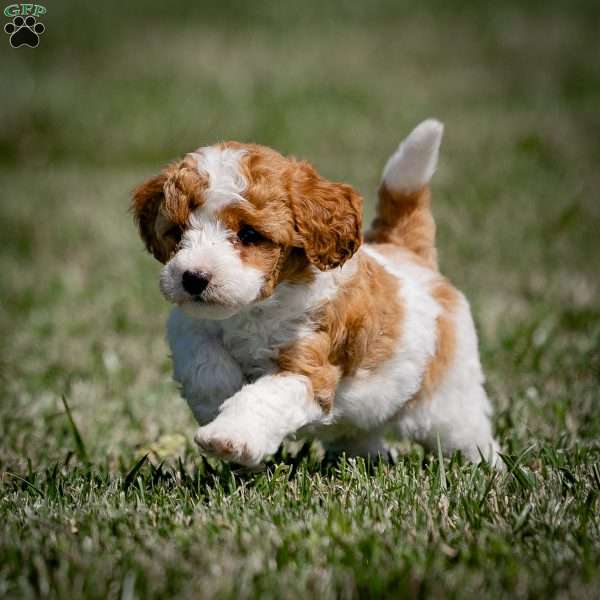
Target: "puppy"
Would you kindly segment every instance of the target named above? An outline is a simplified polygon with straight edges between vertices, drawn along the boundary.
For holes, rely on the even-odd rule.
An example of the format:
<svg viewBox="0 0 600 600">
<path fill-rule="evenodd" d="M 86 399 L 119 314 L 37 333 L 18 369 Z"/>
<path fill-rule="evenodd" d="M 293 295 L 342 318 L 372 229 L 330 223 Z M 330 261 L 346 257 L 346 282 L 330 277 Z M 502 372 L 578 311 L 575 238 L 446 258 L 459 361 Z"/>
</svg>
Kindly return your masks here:
<svg viewBox="0 0 600 600">
<path fill-rule="evenodd" d="M 254 468 L 276 451 L 287 435 L 318 437 L 328 451 L 373 457 L 385 453 L 383 437 L 390 433 L 407 436 L 433 449 L 439 441 L 446 454 L 459 449 L 469 460 L 497 462 L 498 447 L 491 432 L 491 408 L 484 389 L 475 330 L 467 300 L 438 272 L 434 221 L 431 214 L 429 182 L 436 168 L 443 124 L 431 119 L 420 124 L 402 143 L 384 167 L 376 218 L 362 241 L 362 199 L 351 186 L 326 180 L 310 165 L 260 145 L 226 142 L 197 149 L 136 188 L 131 207 L 146 247 L 163 265 L 159 288 L 173 307 L 166 330 L 173 360 L 175 379 L 200 425 L 194 438 L 204 453 Z"/>
</svg>

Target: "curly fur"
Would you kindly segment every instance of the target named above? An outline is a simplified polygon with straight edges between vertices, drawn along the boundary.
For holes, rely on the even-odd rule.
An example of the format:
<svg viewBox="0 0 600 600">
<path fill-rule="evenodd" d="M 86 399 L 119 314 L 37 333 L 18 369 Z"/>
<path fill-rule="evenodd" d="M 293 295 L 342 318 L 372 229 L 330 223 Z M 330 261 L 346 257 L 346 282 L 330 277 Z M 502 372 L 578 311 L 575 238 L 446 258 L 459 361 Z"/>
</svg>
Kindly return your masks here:
<svg viewBox="0 0 600 600">
<path fill-rule="evenodd" d="M 194 437 L 203 452 L 255 467 L 287 437 L 296 434 L 318 437 L 330 449 L 357 454 L 385 453 L 382 439 L 386 430 L 406 435 L 431 447 L 439 439 L 445 452 L 460 450 L 471 460 L 497 462 L 498 447 L 490 429 L 491 408 L 484 389 L 475 330 L 466 298 L 438 273 L 434 222 L 431 214 L 429 180 L 435 171 L 443 127 L 431 119 L 418 126 L 390 158 L 382 174 L 377 215 L 361 247 L 361 198 L 351 186 L 326 180 L 312 166 L 260 145 L 228 142 L 198 149 L 137 188 L 131 206 L 146 246 L 163 264 L 160 290 L 175 305 L 167 329 L 176 379 L 201 426 Z M 190 273 L 204 281 L 201 291 L 189 288 Z"/>
<path fill-rule="evenodd" d="M 298 164 L 291 174 L 289 198 L 294 216 L 296 229 L 302 240 L 304 249 L 310 262 L 322 271 L 342 266 L 360 247 L 362 236 L 362 209 L 360 196 L 348 185 L 330 182 L 319 176 L 311 165 L 305 162 Z"/>
</svg>

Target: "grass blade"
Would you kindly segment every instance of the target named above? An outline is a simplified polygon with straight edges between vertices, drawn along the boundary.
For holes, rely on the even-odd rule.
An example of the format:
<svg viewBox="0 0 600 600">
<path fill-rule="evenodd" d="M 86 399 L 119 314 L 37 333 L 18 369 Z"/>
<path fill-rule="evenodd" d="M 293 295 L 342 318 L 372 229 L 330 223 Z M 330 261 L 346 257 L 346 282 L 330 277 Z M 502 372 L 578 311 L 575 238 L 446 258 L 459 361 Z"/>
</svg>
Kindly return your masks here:
<svg viewBox="0 0 600 600">
<path fill-rule="evenodd" d="M 78 429 L 74 420 L 69 406 L 64 393 L 61 397 L 68 418 L 75 442 L 78 454 L 81 460 L 86 463 L 90 463 L 89 462 L 88 454 L 82 437 Z"/>
<path fill-rule="evenodd" d="M 28 486 L 43 498 L 45 497 L 44 493 L 36 486 L 26 479 L 16 474 L 6 470 L 6 474 L 24 483 Z"/>
<path fill-rule="evenodd" d="M 600 469 L 597 464 L 593 464 L 595 465 L 592 465 L 592 471 L 596 485 L 599 491 L 600 491 Z"/>
<path fill-rule="evenodd" d="M 447 482 L 445 470 L 444 462 L 439 433 L 437 435 L 437 445 L 439 466 L 439 470 L 440 484 L 441 488 L 445 493 L 447 490 Z"/>
<path fill-rule="evenodd" d="M 149 453 L 147 453 L 141 457 L 130 470 L 127 474 L 124 481 L 123 486 L 124 492 L 128 489 L 135 479 L 138 473 L 148 458 Z"/>
</svg>

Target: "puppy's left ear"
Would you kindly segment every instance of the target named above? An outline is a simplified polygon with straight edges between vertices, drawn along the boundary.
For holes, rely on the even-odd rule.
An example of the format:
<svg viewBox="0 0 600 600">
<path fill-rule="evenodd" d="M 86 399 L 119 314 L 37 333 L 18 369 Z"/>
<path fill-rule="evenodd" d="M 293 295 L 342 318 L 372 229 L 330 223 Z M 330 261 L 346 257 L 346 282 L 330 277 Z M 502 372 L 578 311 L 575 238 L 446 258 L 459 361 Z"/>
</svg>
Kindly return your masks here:
<svg viewBox="0 0 600 600">
<path fill-rule="evenodd" d="M 147 250 L 151 253 L 161 262 L 165 262 L 167 257 L 164 245 L 157 236 L 155 225 L 162 205 L 164 201 L 164 187 L 167 177 L 165 173 L 162 173 L 157 176 L 151 178 L 140 185 L 134 190 L 131 205 L 131 211 L 140 233 L 140 235 L 146 246 Z"/>
<path fill-rule="evenodd" d="M 362 236 L 362 204 L 360 195 L 349 185 L 329 181 L 323 178 L 307 162 L 296 163 L 292 176 L 291 187 L 291 206 L 294 217 L 297 236 L 310 262 L 321 270 L 328 270 L 343 265 L 360 247 Z"/>
</svg>

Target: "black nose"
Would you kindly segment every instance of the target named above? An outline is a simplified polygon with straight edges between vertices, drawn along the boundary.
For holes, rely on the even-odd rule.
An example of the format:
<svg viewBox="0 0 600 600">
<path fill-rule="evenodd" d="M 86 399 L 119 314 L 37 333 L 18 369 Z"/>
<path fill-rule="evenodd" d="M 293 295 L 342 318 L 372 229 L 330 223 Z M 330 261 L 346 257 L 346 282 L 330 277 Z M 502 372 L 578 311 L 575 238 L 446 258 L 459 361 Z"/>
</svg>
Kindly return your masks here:
<svg viewBox="0 0 600 600">
<path fill-rule="evenodd" d="M 210 280 L 210 276 L 206 273 L 189 271 L 185 271 L 182 276 L 182 284 L 185 291 L 194 296 L 199 296 L 206 288 Z"/>
</svg>

